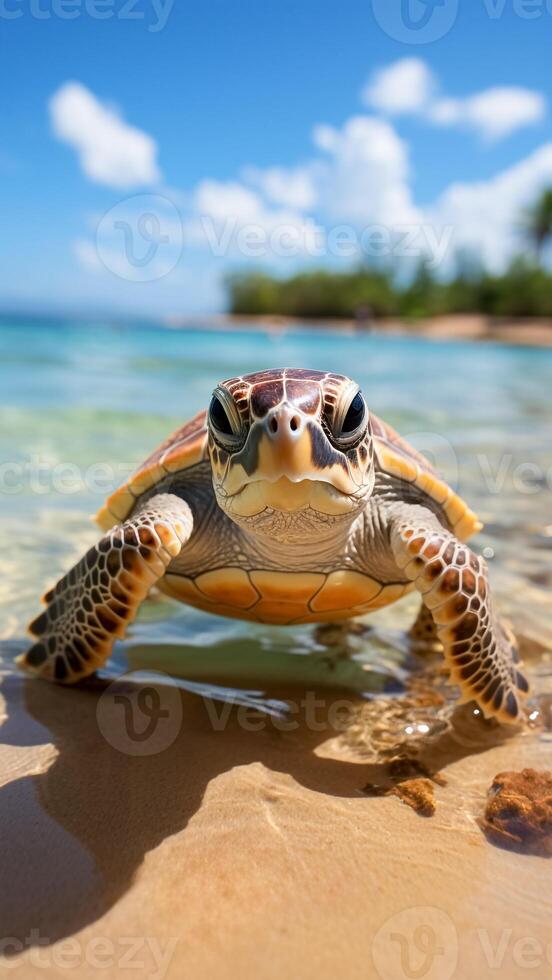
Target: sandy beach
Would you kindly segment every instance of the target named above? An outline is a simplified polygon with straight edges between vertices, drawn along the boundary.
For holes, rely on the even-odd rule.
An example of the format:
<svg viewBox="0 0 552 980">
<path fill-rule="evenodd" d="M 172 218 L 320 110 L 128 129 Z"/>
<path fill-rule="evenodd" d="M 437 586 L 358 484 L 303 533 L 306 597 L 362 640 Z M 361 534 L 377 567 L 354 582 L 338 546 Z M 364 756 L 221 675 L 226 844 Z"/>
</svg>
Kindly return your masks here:
<svg viewBox="0 0 552 980">
<path fill-rule="evenodd" d="M 169 733 L 170 745 L 150 756 L 131 756 L 122 749 L 121 712 L 115 697 L 129 686 L 69 690 L 12 675 L 2 686 L 3 744 L 0 752 L 3 886 L 0 915 L 3 937 L 13 937 L 4 970 L 7 977 L 16 964 L 26 977 L 63 977 L 71 964 L 82 977 L 119 976 L 127 958 L 141 964 L 140 976 L 163 977 L 383 977 L 488 977 L 499 973 L 506 980 L 527 976 L 528 963 L 542 962 L 542 977 L 550 967 L 550 920 L 552 896 L 548 860 L 494 846 L 480 828 L 487 792 L 497 771 L 549 766 L 550 743 L 541 729 L 512 732 L 475 717 L 467 707 L 457 708 L 434 675 L 441 669 L 432 662 L 405 697 L 364 702 L 342 691 L 277 691 L 292 713 L 274 718 L 261 711 L 231 708 L 182 690 L 178 729 Z M 395 796 L 372 797 L 369 786 L 394 783 L 392 760 L 398 758 L 426 771 L 434 785 L 435 816 L 422 817 Z"/>
<path fill-rule="evenodd" d="M 263 328 L 272 333 L 278 333 L 286 330 L 313 327 L 350 333 L 370 331 L 373 335 L 420 338 L 444 341 L 460 341 L 493 342 L 515 346 L 552 347 L 552 321 L 542 318 L 511 319 L 507 318 L 495 318 L 478 314 L 449 314 L 431 319 L 407 322 L 394 319 L 378 319 L 369 323 L 347 319 L 331 319 L 311 321 L 291 317 L 269 316 L 222 315 L 203 319 L 202 326 L 206 329 L 234 329 L 249 323 Z M 175 318 L 166 322 L 173 327 L 184 327 L 188 325 L 187 321 Z"/>
</svg>

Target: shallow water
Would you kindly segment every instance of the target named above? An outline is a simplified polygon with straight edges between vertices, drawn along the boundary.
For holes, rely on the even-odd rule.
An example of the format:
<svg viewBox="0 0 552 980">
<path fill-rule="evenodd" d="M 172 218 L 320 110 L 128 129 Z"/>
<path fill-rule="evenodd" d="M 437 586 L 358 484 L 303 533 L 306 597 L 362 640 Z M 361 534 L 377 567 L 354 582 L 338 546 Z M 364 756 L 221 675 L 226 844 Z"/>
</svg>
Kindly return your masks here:
<svg viewBox="0 0 552 980">
<path fill-rule="evenodd" d="M 24 647 L 24 626 L 37 609 L 37 598 L 97 536 L 89 519 L 108 493 L 174 428 L 204 405 L 218 379 L 270 366 L 305 366 L 347 373 L 360 381 L 370 406 L 434 460 L 441 473 L 476 509 L 487 526 L 476 544 L 488 557 L 499 606 L 518 631 L 540 689 L 548 690 L 548 653 L 552 648 L 552 619 L 549 608 L 552 579 L 552 351 L 357 335 L 312 330 L 267 334 L 249 328 L 233 332 L 178 331 L 138 324 L 62 323 L 22 320 L 0 324 L 0 544 L 3 574 L 0 583 L 0 631 L 3 670 L 10 672 L 12 657 Z M 256 679 L 258 693 L 289 683 L 335 685 L 358 693 L 401 690 L 407 675 L 405 629 L 416 610 L 415 598 L 371 618 L 377 628 L 370 637 L 355 636 L 346 644 L 352 657 L 328 657 L 327 640 L 310 627 L 288 630 L 224 620 L 162 600 L 148 603 L 124 643 L 119 643 L 106 674 L 115 675 L 133 665 L 166 669 L 195 684 L 215 685 L 241 699 Z M 344 652 L 340 638 L 332 644 Z"/>
<path fill-rule="evenodd" d="M 504 930 L 548 940 L 551 904 L 539 858 L 492 848 L 479 827 L 493 775 L 506 769 L 548 768 L 552 695 L 550 589 L 552 582 L 552 351 L 310 332 L 178 332 L 154 327 L 20 322 L 0 324 L 0 812 L 0 863 L 11 886 L 0 894 L 0 936 L 18 937 L 19 950 L 70 936 L 165 935 L 182 937 L 170 976 L 195 975 L 194 958 L 201 949 L 217 975 L 245 949 L 247 975 L 282 975 L 251 972 L 252 936 L 275 934 L 283 956 L 307 908 L 320 922 L 312 960 L 317 963 L 318 944 L 336 947 L 336 911 L 364 970 L 381 917 L 436 905 L 457 928 L 465 975 L 487 976 L 474 937 L 482 921 L 496 943 Z M 274 628 L 214 617 L 158 597 L 149 601 L 97 681 L 75 692 L 19 675 L 12 658 L 26 647 L 25 624 L 39 611 L 38 598 L 99 535 L 89 519 L 116 485 L 174 428 L 205 404 L 216 380 L 255 369 L 288 364 L 340 371 L 358 378 L 373 409 L 426 453 L 487 523 L 475 546 L 487 555 L 498 605 L 517 633 L 532 686 L 530 725 L 513 733 L 481 718 L 472 706 L 456 706 L 454 689 L 447 687 L 439 653 L 411 649 L 407 630 L 418 609 L 413 595 L 351 629 Z M 433 777 L 438 809 L 433 820 L 421 822 L 393 797 L 373 799 L 411 774 Z M 166 717 L 145 742 L 123 722 L 121 704 L 138 704 L 143 729 L 154 701 L 140 705 L 141 692 L 157 692 Z M 207 936 L 217 934 L 227 905 L 236 911 L 216 959 Z M 282 913 L 265 903 L 282 892 Z M 257 868 L 266 868 L 266 879 L 255 893 Z M 266 921 L 258 933 L 256 913 L 266 907 Z M 505 979 L 525 976 L 511 967 L 500 972 Z M 324 896 L 330 896 L 329 920 L 324 918 Z M 365 902 L 372 887 L 379 902 Z"/>
</svg>

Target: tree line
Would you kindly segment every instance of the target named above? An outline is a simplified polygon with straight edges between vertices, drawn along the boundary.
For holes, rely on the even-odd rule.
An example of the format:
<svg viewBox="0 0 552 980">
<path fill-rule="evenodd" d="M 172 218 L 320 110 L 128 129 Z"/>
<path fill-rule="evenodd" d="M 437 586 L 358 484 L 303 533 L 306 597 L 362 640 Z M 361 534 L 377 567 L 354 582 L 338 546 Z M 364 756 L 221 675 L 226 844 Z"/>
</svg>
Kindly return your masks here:
<svg viewBox="0 0 552 980">
<path fill-rule="evenodd" d="M 391 268 L 363 266 L 347 271 L 323 270 L 303 271 L 284 279 L 261 271 L 234 273 L 227 278 L 230 312 L 243 315 L 278 315 L 309 318 L 367 318 L 396 317 L 418 319 L 453 313 L 480 313 L 498 317 L 552 317 L 552 275 L 543 265 L 544 252 L 552 236 L 552 188 L 543 192 L 534 205 L 523 216 L 523 228 L 528 247 L 525 254 L 516 256 L 502 274 L 493 274 L 473 257 L 464 253 L 456 256 L 454 274 L 445 281 L 422 259 L 413 277 L 401 280 Z"/>
</svg>

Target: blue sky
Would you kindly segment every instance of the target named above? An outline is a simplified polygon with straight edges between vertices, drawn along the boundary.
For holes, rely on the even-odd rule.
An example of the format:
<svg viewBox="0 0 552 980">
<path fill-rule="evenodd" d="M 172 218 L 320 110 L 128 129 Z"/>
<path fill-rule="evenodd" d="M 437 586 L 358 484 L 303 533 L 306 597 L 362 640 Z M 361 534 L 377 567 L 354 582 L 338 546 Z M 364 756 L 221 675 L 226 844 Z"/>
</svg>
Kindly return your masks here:
<svg viewBox="0 0 552 980">
<path fill-rule="evenodd" d="M 456 21 L 442 38 L 418 45 L 394 39 L 381 28 L 371 0 L 350 0 L 341 6 L 327 0 L 177 2 L 159 15 L 151 0 L 139 0 L 131 10 L 136 19 L 123 18 L 123 0 L 107 0 L 108 19 L 99 20 L 87 13 L 84 0 L 72 0 L 74 19 L 59 17 L 58 0 L 4 0 L 1 9 L 3 124 L 0 139 L 0 190 L 4 247 L 0 275 L 0 306 L 39 309 L 125 310 L 164 314 L 217 310 L 225 304 L 220 282 L 228 268 L 263 265 L 284 273 L 303 264 L 343 264 L 359 258 L 328 251 L 314 257 L 304 243 L 304 221 L 320 223 L 325 229 L 345 224 L 358 239 L 365 228 L 387 226 L 393 244 L 408 225 L 436 229 L 444 250 L 437 256 L 444 269 L 454 245 L 471 247 L 483 235 L 485 260 L 499 267 L 518 246 L 506 226 L 541 186 L 552 181 L 552 154 L 550 129 L 552 16 L 545 1 L 525 5 L 519 0 L 460 0 Z M 267 248 L 260 258 L 244 252 L 233 239 L 245 223 L 267 234 L 284 224 L 299 228 L 300 250 L 288 258 Z M 136 255 L 156 233 L 172 240 L 150 277 L 131 267 L 130 280 L 116 254 L 123 240 L 120 224 L 127 221 L 136 238 Z M 234 222 L 232 242 L 221 256 L 213 255 L 199 222 L 207 217 L 217 237 L 227 216 Z M 135 227 L 141 211 L 155 218 L 142 241 Z M 118 232 L 101 219 L 114 208 Z"/>
</svg>

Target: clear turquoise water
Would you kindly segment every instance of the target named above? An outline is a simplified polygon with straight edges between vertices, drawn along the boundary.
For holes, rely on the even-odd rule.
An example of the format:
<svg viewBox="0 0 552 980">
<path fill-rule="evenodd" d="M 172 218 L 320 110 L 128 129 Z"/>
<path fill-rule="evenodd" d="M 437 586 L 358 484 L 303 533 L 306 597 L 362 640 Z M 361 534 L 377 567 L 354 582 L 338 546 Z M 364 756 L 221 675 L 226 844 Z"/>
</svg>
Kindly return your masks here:
<svg viewBox="0 0 552 980">
<path fill-rule="evenodd" d="M 269 334 L 249 328 L 233 331 L 179 331 L 137 324 L 122 326 L 91 322 L 65 323 L 21 321 L 0 323 L 0 547 L 3 573 L 0 579 L 0 635 L 3 672 L 12 672 L 12 657 L 25 646 L 24 625 L 38 611 L 38 597 L 97 536 L 89 519 L 107 495 L 171 430 L 207 403 L 213 385 L 222 378 L 270 366 L 305 366 L 348 373 L 360 382 L 371 407 L 433 458 L 444 476 L 467 498 L 488 525 L 476 545 L 487 550 L 501 612 L 510 618 L 527 647 L 538 653 L 541 674 L 552 643 L 550 608 L 552 534 L 552 351 L 359 335 L 309 330 Z M 405 679 L 405 628 L 415 612 L 415 599 L 377 615 L 375 634 L 351 640 L 351 657 L 331 666 L 326 645 L 312 629 L 274 629 L 223 620 L 161 600 L 148 603 L 124 643 L 119 644 L 107 672 L 116 673 L 135 665 L 171 667 L 191 686 L 216 685 L 243 699 L 285 682 L 324 681 L 329 670 L 333 682 L 360 692 L 383 686 L 391 691 Z"/>
</svg>

